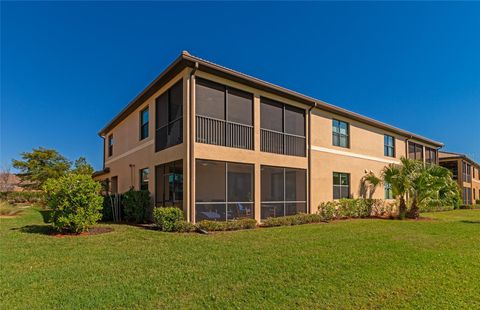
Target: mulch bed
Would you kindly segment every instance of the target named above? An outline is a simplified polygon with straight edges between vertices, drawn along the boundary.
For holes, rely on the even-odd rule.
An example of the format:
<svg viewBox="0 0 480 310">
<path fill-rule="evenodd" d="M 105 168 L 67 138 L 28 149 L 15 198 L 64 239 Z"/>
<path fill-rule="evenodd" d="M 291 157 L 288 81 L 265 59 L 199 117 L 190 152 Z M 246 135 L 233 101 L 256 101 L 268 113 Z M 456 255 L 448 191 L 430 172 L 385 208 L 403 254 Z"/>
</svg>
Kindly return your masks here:
<svg viewBox="0 0 480 310">
<path fill-rule="evenodd" d="M 52 236 L 57 238 L 72 237 L 86 236 L 91 235 L 95 235 L 112 232 L 113 230 L 112 228 L 108 227 L 91 227 L 87 232 L 77 233 L 59 233 L 55 231 L 49 234 Z"/>
</svg>

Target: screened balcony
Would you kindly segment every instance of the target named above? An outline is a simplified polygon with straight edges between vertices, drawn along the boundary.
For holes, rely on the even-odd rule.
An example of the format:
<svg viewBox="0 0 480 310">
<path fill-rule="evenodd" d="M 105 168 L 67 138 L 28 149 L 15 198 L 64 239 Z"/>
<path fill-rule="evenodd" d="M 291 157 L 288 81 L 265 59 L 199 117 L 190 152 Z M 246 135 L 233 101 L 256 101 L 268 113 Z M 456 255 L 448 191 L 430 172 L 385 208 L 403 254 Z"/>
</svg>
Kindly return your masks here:
<svg viewBox="0 0 480 310">
<path fill-rule="evenodd" d="M 296 156 L 306 156 L 305 118 L 305 110 L 287 105 L 265 98 L 261 98 L 261 151 L 265 152 Z"/>
<path fill-rule="evenodd" d="M 196 142 L 201 143 L 252 150 L 254 145 L 253 140 L 253 96 L 252 94 L 206 80 L 198 79 L 196 85 Z"/>
<path fill-rule="evenodd" d="M 253 150 L 253 126 L 222 120 L 199 115 L 196 115 L 196 142 L 245 149 Z"/>
<path fill-rule="evenodd" d="M 204 160 L 196 159 L 196 185 L 195 217 L 197 222 L 202 220 L 221 221 L 225 221 L 246 218 L 254 218 L 254 203 L 253 199 L 254 187 L 254 166 L 249 164 L 234 163 L 228 162 Z"/>
</svg>

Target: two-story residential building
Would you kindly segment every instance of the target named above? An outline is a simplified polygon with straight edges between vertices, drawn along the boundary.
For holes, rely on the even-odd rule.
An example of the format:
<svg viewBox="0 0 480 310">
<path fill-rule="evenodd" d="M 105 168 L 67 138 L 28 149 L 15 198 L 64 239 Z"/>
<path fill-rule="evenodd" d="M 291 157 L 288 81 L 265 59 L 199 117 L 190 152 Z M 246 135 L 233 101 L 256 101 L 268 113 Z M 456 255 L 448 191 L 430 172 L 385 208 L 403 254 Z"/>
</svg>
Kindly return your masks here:
<svg viewBox="0 0 480 310">
<path fill-rule="evenodd" d="M 477 199 L 480 199 L 480 165 L 464 154 L 441 151 L 439 154 L 439 165 L 448 169 L 452 172 L 454 181 L 455 179 L 459 186 L 463 201 L 463 204 L 474 204 Z"/>
<path fill-rule="evenodd" d="M 111 192 L 124 192 L 130 188 L 150 190 L 157 206 L 175 205 L 183 209 L 188 220 L 226 220 L 244 217 L 250 217 L 260 221 L 268 217 L 284 216 L 301 212 L 315 212 L 320 202 L 347 197 L 362 196 L 362 176 L 371 171 L 378 175 L 385 165 L 397 162 L 403 156 L 437 164 L 440 143 L 324 102 L 215 64 L 183 52 L 171 65 L 98 133 L 104 140 L 104 169 L 94 175 L 97 180 L 109 180 Z M 376 192 L 374 198 L 392 198 L 387 184 L 384 190 Z"/>
</svg>

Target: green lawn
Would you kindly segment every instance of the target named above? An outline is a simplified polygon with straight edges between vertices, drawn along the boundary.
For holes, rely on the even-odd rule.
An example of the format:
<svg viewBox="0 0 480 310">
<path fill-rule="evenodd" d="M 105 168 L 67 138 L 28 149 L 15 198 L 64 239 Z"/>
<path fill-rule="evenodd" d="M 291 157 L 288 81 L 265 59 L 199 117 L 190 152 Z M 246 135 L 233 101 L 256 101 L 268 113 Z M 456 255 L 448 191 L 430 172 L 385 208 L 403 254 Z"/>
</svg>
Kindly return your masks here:
<svg viewBox="0 0 480 310">
<path fill-rule="evenodd" d="M 480 308 L 480 210 L 461 210 L 425 215 L 434 219 L 430 221 L 358 220 L 340 221 L 330 223 L 221 233 L 210 235 L 163 233 L 125 225 L 111 225 L 113 232 L 100 235 L 58 238 L 42 234 L 42 226 L 20 229 L 28 225 L 44 225 L 39 211 L 29 209 L 19 218 L 0 219 L 0 309 L 136 308 L 147 309 L 172 308 L 355 308 Z"/>
</svg>

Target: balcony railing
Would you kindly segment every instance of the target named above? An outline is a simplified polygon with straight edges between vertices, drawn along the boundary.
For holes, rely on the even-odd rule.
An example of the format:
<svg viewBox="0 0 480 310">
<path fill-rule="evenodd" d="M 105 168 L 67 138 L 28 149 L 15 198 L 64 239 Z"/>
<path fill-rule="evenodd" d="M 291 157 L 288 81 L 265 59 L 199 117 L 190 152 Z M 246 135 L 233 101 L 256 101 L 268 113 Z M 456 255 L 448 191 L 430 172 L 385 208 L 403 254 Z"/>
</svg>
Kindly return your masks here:
<svg viewBox="0 0 480 310">
<path fill-rule="evenodd" d="M 299 156 L 306 156 L 306 137 L 274 131 L 266 129 L 261 129 L 261 151 L 266 152 L 288 155 Z"/>
<path fill-rule="evenodd" d="M 253 126 L 246 125 L 208 117 L 197 115 L 196 118 L 196 142 L 217 145 L 245 149 L 253 150 Z"/>
</svg>

